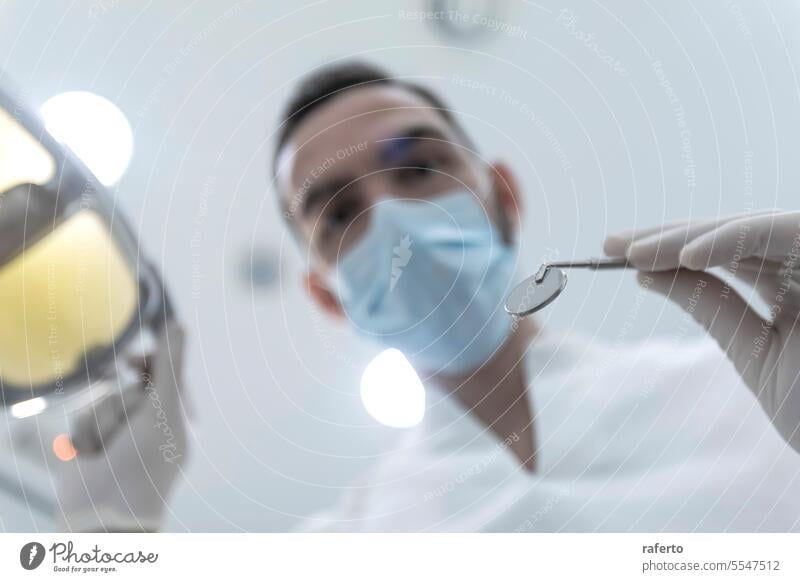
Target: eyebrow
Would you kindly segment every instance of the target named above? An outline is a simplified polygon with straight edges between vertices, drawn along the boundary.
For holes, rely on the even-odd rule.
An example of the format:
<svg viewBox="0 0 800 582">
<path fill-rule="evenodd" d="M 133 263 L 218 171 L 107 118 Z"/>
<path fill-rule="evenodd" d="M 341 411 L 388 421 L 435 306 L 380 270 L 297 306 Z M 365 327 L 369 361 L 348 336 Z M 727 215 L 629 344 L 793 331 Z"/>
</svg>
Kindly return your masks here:
<svg viewBox="0 0 800 582">
<path fill-rule="evenodd" d="M 411 149 L 426 141 L 435 141 L 450 144 L 452 140 L 442 131 L 435 127 L 427 125 L 414 125 L 395 135 L 385 138 L 375 140 L 374 143 L 381 144 L 377 158 L 383 163 L 393 163 L 404 158 Z M 314 208 L 326 202 L 349 185 L 352 180 L 338 179 L 327 183 L 323 182 L 310 187 L 302 200 L 301 211 L 303 217 L 307 218 Z"/>
<path fill-rule="evenodd" d="M 404 158 L 410 150 L 425 141 L 434 141 L 443 142 L 450 144 L 452 141 L 444 132 L 432 126 L 424 125 L 418 125 L 405 130 L 402 133 L 386 138 L 375 140 L 375 144 L 382 144 L 378 154 L 378 159 L 382 162 L 392 163 Z"/>
</svg>

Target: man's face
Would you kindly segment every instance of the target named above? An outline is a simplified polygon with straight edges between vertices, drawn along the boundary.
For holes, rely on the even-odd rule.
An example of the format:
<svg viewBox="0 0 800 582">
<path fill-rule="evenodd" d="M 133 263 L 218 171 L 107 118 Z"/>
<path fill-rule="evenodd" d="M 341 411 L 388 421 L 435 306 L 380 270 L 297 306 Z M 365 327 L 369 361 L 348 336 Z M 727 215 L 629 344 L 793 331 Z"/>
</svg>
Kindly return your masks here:
<svg viewBox="0 0 800 582">
<path fill-rule="evenodd" d="M 463 136 L 424 98 L 405 88 L 383 85 L 348 90 L 314 110 L 298 125 L 279 155 L 277 184 L 287 219 L 308 245 L 312 272 L 325 273 L 363 236 L 370 219 L 371 209 L 376 203 L 389 197 L 407 199 L 430 199 L 455 189 L 471 191 L 483 200 L 483 205 L 506 236 L 507 224 L 515 222 L 518 211 L 513 193 L 510 200 L 507 192 L 515 190 L 505 169 L 483 164 L 464 142 Z"/>
</svg>

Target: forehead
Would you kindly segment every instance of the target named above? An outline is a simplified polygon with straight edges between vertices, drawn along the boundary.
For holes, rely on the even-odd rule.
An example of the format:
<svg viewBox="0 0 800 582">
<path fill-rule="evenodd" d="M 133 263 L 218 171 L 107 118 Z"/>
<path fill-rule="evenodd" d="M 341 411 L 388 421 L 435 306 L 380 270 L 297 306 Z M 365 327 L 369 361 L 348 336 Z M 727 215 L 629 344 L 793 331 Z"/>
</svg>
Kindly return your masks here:
<svg viewBox="0 0 800 582">
<path fill-rule="evenodd" d="M 293 191 L 306 179 L 309 172 L 328 159 L 337 159 L 337 166 L 350 167 L 370 156 L 373 143 L 378 140 L 392 137 L 410 127 L 420 125 L 437 129 L 448 138 L 456 140 L 455 132 L 434 105 L 421 96 L 406 88 L 387 85 L 381 85 L 348 90 L 321 105 L 300 122 L 278 157 L 279 179 L 282 192 Z M 345 159 L 340 159 L 343 151 L 348 153 Z"/>
</svg>

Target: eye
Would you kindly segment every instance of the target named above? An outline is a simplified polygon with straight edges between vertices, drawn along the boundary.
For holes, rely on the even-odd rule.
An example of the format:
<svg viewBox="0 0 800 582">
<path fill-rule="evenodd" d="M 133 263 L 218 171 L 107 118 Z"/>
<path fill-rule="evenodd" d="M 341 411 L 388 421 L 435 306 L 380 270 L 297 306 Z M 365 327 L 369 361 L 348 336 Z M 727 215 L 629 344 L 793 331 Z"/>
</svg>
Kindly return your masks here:
<svg viewBox="0 0 800 582">
<path fill-rule="evenodd" d="M 402 184 L 428 179 L 432 176 L 438 174 L 442 169 L 446 167 L 446 160 L 440 157 L 429 158 L 414 160 L 407 160 L 402 166 L 395 169 L 395 176 L 397 181 Z"/>
<path fill-rule="evenodd" d="M 360 206 L 356 201 L 349 199 L 344 199 L 330 203 L 326 210 L 324 216 L 322 217 L 323 235 L 329 236 L 343 232 L 357 216 L 360 210 Z"/>
</svg>

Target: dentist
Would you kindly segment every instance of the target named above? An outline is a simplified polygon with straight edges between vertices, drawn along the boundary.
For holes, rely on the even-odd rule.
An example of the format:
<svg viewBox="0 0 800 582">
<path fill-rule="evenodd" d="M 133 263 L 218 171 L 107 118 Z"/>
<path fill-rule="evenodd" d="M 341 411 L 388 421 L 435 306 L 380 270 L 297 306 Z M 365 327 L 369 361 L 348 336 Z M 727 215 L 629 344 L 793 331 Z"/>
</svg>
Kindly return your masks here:
<svg viewBox="0 0 800 582">
<path fill-rule="evenodd" d="M 274 170 L 279 209 L 304 255 L 304 285 L 312 302 L 365 340 L 401 350 L 416 370 L 427 390 L 426 416 L 420 425 L 400 434 L 401 441 L 329 511 L 302 519 L 299 529 L 323 531 L 800 531 L 800 457 L 785 441 L 794 442 L 799 411 L 795 395 L 797 342 L 792 316 L 796 317 L 796 286 L 781 294 L 781 310 L 768 320 L 758 319 L 731 290 L 727 291 L 706 272 L 688 272 L 725 261 L 736 220 L 616 235 L 607 241 L 606 252 L 627 256 L 644 270 L 642 281 L 680 301 L 698 285 L 704 290 L 694 313 L 733 360 L 733 365 L 709 339 L 607 346 L 577 332 L 545 329 L 532 319 L 514 323 L 503 310 L 504 298 L 516 282 L 522 195 L 511 167 L 482 158 L 453 113 L 432 91 L 362 62 L 344 62 L 320 68 L 303 81 L 288 104 L 276 137 Z M 156 444 L 164 438 L 150 427 L 153 411 L 143 408 L 148 416 L 114 454 L 125 460 L 146 453 L 166 467 L 149 482 L 118 467 L 140 490 L 124 490 L 113 478 L 117 469 L 98 471 L 98 480 L 81 480 L 76 472 L 61 483 L 65 495 L 78 489 L 76 508 L 88 508 L 95 495 L 113 509 L 79 523 L 87 527 L 156 529 L 167 512 L 162 494 L 179 474 L 179 464 L 166 463 Z M 790 213 L 747 217 L 754 235 L 742 253 L 740 276 L 761 283 L 783 281 L 792 254 L 791 235 L 797 220 Z M 181 419 L 177 405 L 178 377 L 167 368 L 155 376 L 171 418 Z M 741 360 L 764 327 L 769 330 L 755 363 L 745 367 Z M 731 341 L 742 328 L 750 335 L 741 341 Z M 739 375 L 762 401 L 764 413 Z M 148 520 L 136 523 L 138 506 Z M 139 437 L 151 446 L 137 450 Z M 121 504 L 131 495 L 138 505 Z"/>
</svg>

